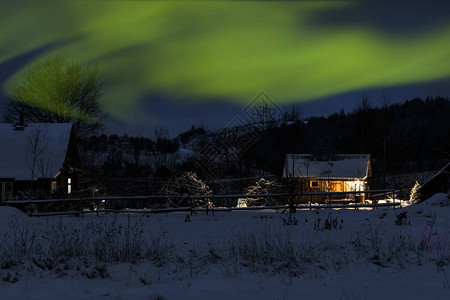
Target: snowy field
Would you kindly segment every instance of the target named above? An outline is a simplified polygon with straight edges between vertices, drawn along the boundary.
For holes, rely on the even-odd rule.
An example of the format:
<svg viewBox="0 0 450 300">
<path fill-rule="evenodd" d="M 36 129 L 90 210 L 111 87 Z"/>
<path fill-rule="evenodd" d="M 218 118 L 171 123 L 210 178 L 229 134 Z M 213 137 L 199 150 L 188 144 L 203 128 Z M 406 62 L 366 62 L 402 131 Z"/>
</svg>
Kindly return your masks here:
<svg viewBox="0 0 450 300">
<path fill-rule="evenodd" d="M 438 194 L 427 201 L 399 209 L 387 208 L 372 210 L 303 210 L 291 215 L 281 211 L 248 211 L 216 212 L 214 216 L 198 213 L 191 216 L 185 213 L 155 214 L 115 214 L 30 218 L 16 209 L 8 207 L 0 207 L 0 291 L 1 299 L 450 299 L 450 201 L 446 194 Z"/>
</svg>

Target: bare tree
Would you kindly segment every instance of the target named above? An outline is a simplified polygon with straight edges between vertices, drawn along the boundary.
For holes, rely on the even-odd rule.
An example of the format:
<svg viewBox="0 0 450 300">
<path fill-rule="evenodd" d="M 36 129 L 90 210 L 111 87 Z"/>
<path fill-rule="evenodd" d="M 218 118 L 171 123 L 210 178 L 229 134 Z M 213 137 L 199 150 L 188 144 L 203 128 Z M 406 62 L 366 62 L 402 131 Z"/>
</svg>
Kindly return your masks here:
<svg viewBox="0 0 450 300">
<path fill-rule="evenodd" d="M 301 120 L 302 119 L 302 115 L 301 110 L 298 104 L 292 104 L 290 112 L 288 112 L 287 108 L 284 108 L 283 111 L 281 118 L 282 123 L 288 124 L 289 123 L 295 123 Z"/>
<path fill-rule="evenodd" d="M 155 150 L 152 156 L 153 166 L 154 170 L 158 173 L 163 172 L 163 173 L 168 171 L 170 167 L 174 165 L 175 161 L 175 153 L 177 149 L 178 143 L 176 145 L 169 140 L 169 133 L 167 128 L 161 127 L 155 127 L 153 132 L 153 136 L 155 141 Z"/>
<path fill-rule="evenodd" d="M 44 126 L 38 126 L 33 128 L 33 132 L 27 137 L 26 143 L 27 149 L 29 156 L 28 165 L 31 172 L 31 180 L 33 180 L 39 176 L 43 178 L 47 177 L 50 167 L 50 163 L 48 158 L 46 158 L 44 154 L 47 146 L 48 141 L 48 137 L 47 132 Z"/>
<path fill-rule="evenodd" d="M 371 108 L 371 104 L 368 97 L 367 96 L 363 96 L 361 100 L 361 102 L 358 106 L 356 111 L 357 115 L 357 118 L 358 126 L 361 130 L 360 147 L 360 153 L 363 153 L 368 150 L 366 150 L 366 141 L 368 137 L 368 133 L 367 132 L 369 129 L 369 124 L 368 115 Z"/>
<path fill-rule="evenodd" d="M 73 130 L 77 136 L 86 136 L 92 134 L 102 126 L 103 115 L 100 108 L 99 101 L 101 94 L 100 90 L 102 83 L 96 66 L 83 66 L 61 56 L 56 56 L 28 69 L 21 81 L 13 87 L 4 117 L 7 122 L 17 122 L 21 114 L 27 122 L 38 123 L 74 123 Z"/>
<path fill-rule="evenodd" d="M 361 99 L 361 102 L 358 108 L 358 111 L 366 112 L 372 108 L 372 106 L 368 97 L 364 95 Z"/>
<path fill-rule="evenodd" d="M 167 159 L 168 155 L 163 150 L 161 145 L 168 137 L 168 132 L 166 128 L 160 127 L 155 127 L 153 131 L 153 136 L 156 144 L 155 149 L 155 151 L 153 157 L 153 166 L 155 170 L 158 170 L 162 168 L 167 166 Z"/>
<path fill-rule="evenodd" d="M 273 105 L 272 103 L 268 102 L 261 102 L 263 103 L 259 103 L 252 108 L 252 111 L 253 123 L 258 126 L 261 130 L 265 130 L 270 127 L 274 126 L 276 122 L 279 117 L 279 113 L 278 108 Z"/>
</svg>

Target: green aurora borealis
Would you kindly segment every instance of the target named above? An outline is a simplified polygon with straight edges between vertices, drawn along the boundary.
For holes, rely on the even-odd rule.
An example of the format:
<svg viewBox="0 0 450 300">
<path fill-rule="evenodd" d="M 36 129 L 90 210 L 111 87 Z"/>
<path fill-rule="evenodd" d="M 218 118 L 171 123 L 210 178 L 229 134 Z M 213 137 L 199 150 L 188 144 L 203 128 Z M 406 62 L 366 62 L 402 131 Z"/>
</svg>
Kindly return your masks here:
<svg viewBox="0 0 450 300">
<path fill-rule="evenodd" d="M 75 0 L 11 1 L 1 0 L 0 5 L 0 63 L 49 45 L 55 45 L 31 62 L 36 63 L 49 56 L 62 53 L 82 63 L 96 63 L 105 77 L 103 103 L 108 113 L 117 118 L 126 119 L 139 111 L 138 104 L 143 96 L 153 93 L 185 101 L 209 101 L 219 99 L 245 104 L 262 90 L 280 103 L 310 100 L 356 90 L 430 81 L 450 77 L 450 21 L 426 31 L 395 36 L 367 25 L 321 25 L 314 21 L 317 14 L 329 10 L 336 10 L 356 4 L 352 2 L 328 1 L 289 1 L 285 2 L 261 1 L 94 1 Z M 1 89 L 8 92 L 21 75 L 21 70 L 8 79 Z"/>
</svg>

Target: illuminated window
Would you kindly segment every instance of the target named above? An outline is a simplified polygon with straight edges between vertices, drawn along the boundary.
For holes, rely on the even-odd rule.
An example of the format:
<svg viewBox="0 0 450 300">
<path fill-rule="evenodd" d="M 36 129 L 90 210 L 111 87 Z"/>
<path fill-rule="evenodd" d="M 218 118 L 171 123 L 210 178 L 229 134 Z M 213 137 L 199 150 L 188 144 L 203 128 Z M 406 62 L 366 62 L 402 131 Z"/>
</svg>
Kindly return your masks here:
<svg viewBox="0 0 450 300">
<path fill-rule="evenodd" d="M 57 182 L 56 181 L 52 181 L 51 184 L 51 190 L 52 192 L 56 190 L 57 188 Z"/>
<path fill-rule="evenodd" d="M 310 181 L 310 187 L 313 188 L 318 188 L 319 186 L 319 182 L 317 181 Z"/>
<path fill-rule="evenodd" d="M 68 178 L 67 183 L 68 184 L 67 187 L 67 193 L 70 194 L 71 192 L 71 178 Z"/>
<path fill-rule="evenodd" d="M 362 181 L 357 180 L 355 181 L 346 181 L 345 184 L 345 191 L 362 191 L 365 189 L 364 182 Z"/>
<path fill-rule="evenodd" d="M 343 191 L 343 183 L 340 181 L 329 181 L 328 184 L 328 189 L 331 191 Z"/>
</svg>

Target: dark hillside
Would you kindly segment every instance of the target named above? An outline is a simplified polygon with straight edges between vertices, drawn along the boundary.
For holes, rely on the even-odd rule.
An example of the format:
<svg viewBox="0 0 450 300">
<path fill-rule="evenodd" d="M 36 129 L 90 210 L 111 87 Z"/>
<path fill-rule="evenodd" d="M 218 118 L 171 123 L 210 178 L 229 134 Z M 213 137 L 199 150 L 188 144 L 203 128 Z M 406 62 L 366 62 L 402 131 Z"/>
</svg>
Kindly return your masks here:
<svg viewBox="0 0 450 300">
<path fill-rule="evenodd" d="M 368 153 L 372 155 L 374 175 L 388 173 L 421 172 L 432 169 L 437 169 L 450 159 L 450 102 L 448 98 L 438 98 L 422 100 L 417 98 L 405 102 L 381 108 L 371 108 L 367 105 L 359 107 L 350 114 L 336 113 L 326 118 L 312 118 L 289 125 L 271 128 L 262 133 L 261 137 L 245 154 L 245 159 L 255 166 L 262 168 L 275 174 L 281 175 L 285 154 L 290 153 L 334 154 L 343 153 Z"/>
</svg>

